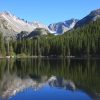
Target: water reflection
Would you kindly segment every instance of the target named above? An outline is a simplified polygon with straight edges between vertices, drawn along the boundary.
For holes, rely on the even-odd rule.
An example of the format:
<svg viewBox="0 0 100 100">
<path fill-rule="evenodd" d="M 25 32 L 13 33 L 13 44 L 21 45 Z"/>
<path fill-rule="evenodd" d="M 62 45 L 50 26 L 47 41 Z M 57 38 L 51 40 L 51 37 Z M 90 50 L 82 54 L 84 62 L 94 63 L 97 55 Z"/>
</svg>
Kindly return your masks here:
<svg viewBox="0 0 100 100">
<path fill-rule="evenodd" d="M 7 99 L 12 96 L 20 93 L 20 92 L 22 93 L 26 92 L 22 90 L 24 90 L 33 91 L 45 91 L 45 89 L 50 89 L 48 90 L 52 91 L 52 89 L 57 89 L 56 93 L 65 94 L 63 93 L 57 92 L 59 88 L 59 91 L 64 91 L 68 92 L 66 95 L 72 92 L 71 96 L 74 93 L 71 91 L 75 91 L 76 94 L 73 95 L 77 97 L 79 97 L 76 95 L 77 93 L 81 95 L 83 95 L 84 93 L 85 96 L 83 96 L 84 100 L 91 100 L 89 97 L 85 98 L 84 98 L 86 95 L 86 94 L 90 95 L 93 99 L 95 98 L 97 93 L 100 93 L 100 82 L 99 78 L 100 74 L 100 66 L 99 68 L 100 63 L 99 60 L 87 60 L 63 59 L 19 59 L 13 60 L 15 59 L 7 60 L 3 59 L 5 60 L 0 60 L 0 96 Z M 17 98 L 12 100 L 23 100 Z M 29 89 L 27 89 L 31 87 L 34 90 Z M 39 100 L 39 97 L 38 99 L 35 100 Z M 65 100 L 67 98 L 66 96 Z M 61 100 L 63 99 L 58 99 Z M 51 97 L 53 97 L 52 95 Z M 45 98 L 44 100 L 46 100 Z M 70 98 L 69 100 L 71 100 Z M 73 100 L 75 100 L 74 98 Z M 82 92 L 83 91 L 85 92 Z M 64 96 L 65 98 L 65 95 Z"/>
<path fill-rule="evenodd" d="M 36 91 L 31 88 L 27 89 L 20 93 L 19 93 L 14 97 L 10 98 L 10 100 L 24 100 L 22 99 L 27 100 L 92 100 L 87 94 L 81 91 L 74 91 L 74 92 L 69 90 L 65 90 L 54 88 L 52 88 L 47 85 L 48 86 L 46 86 L 41 89 L 37 91 Z"/>
</svg>

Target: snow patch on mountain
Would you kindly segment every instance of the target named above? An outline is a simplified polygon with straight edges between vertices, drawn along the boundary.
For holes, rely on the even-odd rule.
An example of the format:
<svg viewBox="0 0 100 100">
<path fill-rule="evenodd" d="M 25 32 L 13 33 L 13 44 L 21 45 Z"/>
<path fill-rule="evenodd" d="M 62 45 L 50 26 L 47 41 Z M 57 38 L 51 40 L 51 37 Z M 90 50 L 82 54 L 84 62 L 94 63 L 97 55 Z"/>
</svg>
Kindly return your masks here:
<svg viewBox="0 0 100 100">
<path fill-rule="evenodd" d="M 71 19 L 63 22 L 59 22 L 57 23 L 51 24 L 48 26 L 50 30 L 54 31 L 59 34 L 61 34 L 73 28 L 78 21 L 77 19 Z"/>
</svg>

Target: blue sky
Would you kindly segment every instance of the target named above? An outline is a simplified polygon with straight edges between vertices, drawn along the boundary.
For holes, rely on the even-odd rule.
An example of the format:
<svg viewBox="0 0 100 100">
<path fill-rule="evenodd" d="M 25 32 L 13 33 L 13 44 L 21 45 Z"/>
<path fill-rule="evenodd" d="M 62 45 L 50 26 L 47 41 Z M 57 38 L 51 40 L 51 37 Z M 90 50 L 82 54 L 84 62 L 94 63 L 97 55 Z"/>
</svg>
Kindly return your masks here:
<svg viewBox="0 0 100 100">
<path fill-rule="evenodd" d="M 92 10 L 99 8 L 100 8 L 100 0 L 0 0 L 0 12 L 3 11 L 9 11 L 17 16 L 29 21 L 33 21 L 34 20 L 42 22 L 46 24 L 49 24 L 55 22 L 63 21 L 71 18 L 75 18 L 80 19 L 86 15 Z"/>
</svg>

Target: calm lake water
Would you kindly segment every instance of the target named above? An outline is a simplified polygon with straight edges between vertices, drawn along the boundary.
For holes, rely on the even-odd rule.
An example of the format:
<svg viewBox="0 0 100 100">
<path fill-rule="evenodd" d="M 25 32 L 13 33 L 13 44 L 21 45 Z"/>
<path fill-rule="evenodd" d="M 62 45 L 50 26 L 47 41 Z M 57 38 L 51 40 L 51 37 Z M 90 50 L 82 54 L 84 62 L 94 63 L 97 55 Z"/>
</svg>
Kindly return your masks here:
<svg viewBox="0 0 100 100">
<path fill-rule="evenodd" d="M 0 59 L 0 100 L 100 100 L 99 95 L 100 97 L 100 60 L 98 59 L 52 59 Z"/>
</svg>

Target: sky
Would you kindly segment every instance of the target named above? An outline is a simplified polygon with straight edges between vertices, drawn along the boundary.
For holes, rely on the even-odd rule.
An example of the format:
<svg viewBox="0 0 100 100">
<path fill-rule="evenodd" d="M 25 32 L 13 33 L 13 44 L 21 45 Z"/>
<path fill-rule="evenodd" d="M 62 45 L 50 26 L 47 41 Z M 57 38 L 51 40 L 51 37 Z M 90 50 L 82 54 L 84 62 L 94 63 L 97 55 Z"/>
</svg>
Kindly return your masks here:
<svg viewBox="0 0 100 100">
<path fill-rule="evenodd" d="M 68 20 L 72 18 L 80 19 L 87 15 L 88 14 L 93 10 L 100 8 L 100 0 L 0 0 L 0 12 L 7 11 L 8 11 L 17 16 L 21 18 L 31 22 L 35 20 L 36 21 L 38 21 L 44 23 L 44 24 L 48 25 L 52 23 Z"/>
</svg>

